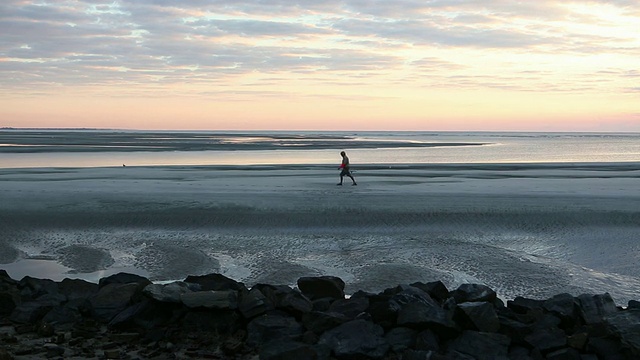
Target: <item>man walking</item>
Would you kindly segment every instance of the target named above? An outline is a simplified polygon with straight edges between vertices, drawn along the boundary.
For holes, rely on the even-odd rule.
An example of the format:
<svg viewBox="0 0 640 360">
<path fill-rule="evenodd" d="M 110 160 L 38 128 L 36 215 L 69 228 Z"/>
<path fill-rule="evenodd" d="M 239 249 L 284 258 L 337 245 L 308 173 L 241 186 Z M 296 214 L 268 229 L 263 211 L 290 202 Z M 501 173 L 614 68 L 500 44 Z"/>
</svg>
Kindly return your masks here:
<svg viewBox="0 0 640 360">
<path fill-rule="evenodd" d="M 348 176 L 353 182 L 352 186 L 353 185 L 357 185 L 356 181 L 355 180 L 350 171 L 350 166 L 349 159 L 346 154 L 343 150 L 340 154 L 342 157 L 342 162 L 339 168 L 340 169 L 341 169 L 340 177 L 340 181 L 337 185 L 341 186 L 343 183 L 343 178 L 344 176 Z"/>
</svg>

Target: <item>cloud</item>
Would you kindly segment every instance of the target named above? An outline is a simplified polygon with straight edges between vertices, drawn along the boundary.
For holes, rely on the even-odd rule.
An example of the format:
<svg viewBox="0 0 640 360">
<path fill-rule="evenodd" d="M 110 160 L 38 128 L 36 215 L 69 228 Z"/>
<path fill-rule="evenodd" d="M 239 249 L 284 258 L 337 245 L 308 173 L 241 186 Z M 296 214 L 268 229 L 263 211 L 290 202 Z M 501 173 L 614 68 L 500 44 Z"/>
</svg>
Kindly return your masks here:
<svg viewBox="0 0 640 360">
<path fill-rule="evenodd" d="M 579 13 L 556 1 L 516 2 L 504 0 L 484 1 L 443 0 L 423 1 L 415 0 L 393 1 L 365 0 L 294 1 L 278 0 L 246 1 L 217 0 L 55 1 L 50 2 L 5 0 L 0 6 L 0 89 L 27 89 L 61 86 L 125 86 L 159 84 L 220 84 L 226 79 L 236 79 L 240 76 L 290 74 L 279 81 L 305 75 L 308 80 L 327 84 L 329 74 L 340 74 L 335 83 L 360 82 L 369 77 L 407 85 L 414 74 L 455 72 L 460 85 L 516 89 L 529 87 L 514 84 L 532 77 L 507 77 L 491 81 L 492 73 L 469 75 L 466 71 L 478 71 L 474 58 L 452 59 L 452 51 L 511 56 L 532 53 L 540 56 L 605 54 L 632 56 L 638 54 L 638 40 L 623 31 L 603 35 L 585 30 L 586 24 L 574 22 L 598 17 L 598 13 Z M 634 17 L 634 1 L 601 1 L 587 2 L 609 7 L 628 17 Z M 599 17 L 597 26 L 612 28 L 620 25 Z M 628 78 L 638 73 L 633 69 L 626 69 L 615 77 Z M 392 71 L 411 72 L 406 76 L 388 76 Z M 442 78 L 431 83 L 444 84 L 452 79 Z M 528 65 L 533 70 L 538 68 L 537 62 Z M 588 88 L 570 86 L 565 89 Z M 543 80 L 549 74 L 539 74 Z"/>
</svg>

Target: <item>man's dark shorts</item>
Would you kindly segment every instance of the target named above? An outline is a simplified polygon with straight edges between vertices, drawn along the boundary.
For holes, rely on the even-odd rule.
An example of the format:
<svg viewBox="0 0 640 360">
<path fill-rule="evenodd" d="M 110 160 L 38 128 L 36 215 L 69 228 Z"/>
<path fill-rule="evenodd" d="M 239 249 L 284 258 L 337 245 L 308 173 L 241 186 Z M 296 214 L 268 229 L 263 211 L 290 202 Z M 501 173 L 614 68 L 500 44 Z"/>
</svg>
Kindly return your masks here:
<svg viewBox="0 0 640 360">
<path fill-rule="evenodd" d="M 349 169 L 345 167 L 346 168 L 343 168 L 340 174 L 340 176 L 351 176 L 350 170 Z"/>
</svg>

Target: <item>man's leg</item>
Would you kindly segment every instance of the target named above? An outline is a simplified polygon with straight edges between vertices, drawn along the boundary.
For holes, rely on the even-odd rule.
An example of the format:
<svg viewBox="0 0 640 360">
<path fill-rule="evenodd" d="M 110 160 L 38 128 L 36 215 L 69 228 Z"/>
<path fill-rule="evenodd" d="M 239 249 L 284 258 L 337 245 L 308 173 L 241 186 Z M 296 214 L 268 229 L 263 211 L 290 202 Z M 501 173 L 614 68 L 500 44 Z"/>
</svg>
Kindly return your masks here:
<svg viewBox="0 0 640 360">
<path fill-rule="evenodd" d="M 353 182 L 353 185 L 357 185 L 357 184 L 354 178 L 351 174 L 347 175 L 350 177 Z"/>
</svg>

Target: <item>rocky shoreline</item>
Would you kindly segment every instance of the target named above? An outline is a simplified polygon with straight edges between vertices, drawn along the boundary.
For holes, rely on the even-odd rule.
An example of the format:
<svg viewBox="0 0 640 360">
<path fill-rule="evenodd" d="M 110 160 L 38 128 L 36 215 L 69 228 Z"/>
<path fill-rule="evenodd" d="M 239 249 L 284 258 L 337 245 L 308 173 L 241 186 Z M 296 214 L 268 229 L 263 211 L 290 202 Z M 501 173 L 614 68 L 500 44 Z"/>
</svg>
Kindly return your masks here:
<svg viewBox="0 0 640 360">
<path fill-rule="evenodd" d="M 250 287 L 219 274 L 187 277 L 184 281 L 157 284 L 137 275 L 122 273 L 103 278 L 97 283 L 68 279 L 58 282 L 27 277 L 17 281 L 0 269 L 0 360 L 19 359 L 263 359 L 303 359 L 494 360 L 553 359 L 558 360 L 640 359 L 640 301 L 630 301 L 625 307 L 617 306 L 608 294 L 560 295 L 544 300 L 516 298 L 505 303 L 496 297 L 495 291 L 485 285 L 465 284 L 454 290 L 448 290 L 442 282 L 403 284 L 376 294 L 360 291 L 345 297 L 343 280 L 331 276 L 299 278 L 296 288 L 280 285 L 260 284 Z"/>
</svg>

